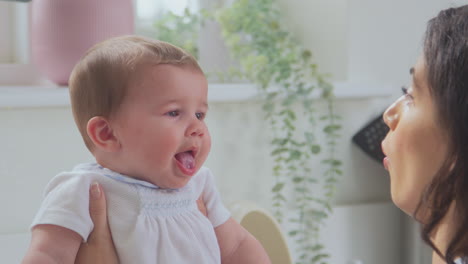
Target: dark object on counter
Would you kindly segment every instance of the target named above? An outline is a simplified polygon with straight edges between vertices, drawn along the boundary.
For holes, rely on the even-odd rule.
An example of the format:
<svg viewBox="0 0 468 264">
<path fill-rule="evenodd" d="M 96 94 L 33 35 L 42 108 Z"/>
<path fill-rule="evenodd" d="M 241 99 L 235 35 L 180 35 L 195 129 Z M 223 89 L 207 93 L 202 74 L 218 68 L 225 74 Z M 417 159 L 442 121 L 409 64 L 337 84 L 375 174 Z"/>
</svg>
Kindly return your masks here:
<svg viewBox="0 0 468 264">
<path fill-rule="evenodd" d="M 389 130 L 388 126 L 384 122 L 381 114 L 367 124 L 352 137 L 352 141 L 369 156 L 380 163 L 382 163 L 382 161 L 385 156 L 382 151 L 381 147 L 381 143 L 384 138 Z"/>
</svg>

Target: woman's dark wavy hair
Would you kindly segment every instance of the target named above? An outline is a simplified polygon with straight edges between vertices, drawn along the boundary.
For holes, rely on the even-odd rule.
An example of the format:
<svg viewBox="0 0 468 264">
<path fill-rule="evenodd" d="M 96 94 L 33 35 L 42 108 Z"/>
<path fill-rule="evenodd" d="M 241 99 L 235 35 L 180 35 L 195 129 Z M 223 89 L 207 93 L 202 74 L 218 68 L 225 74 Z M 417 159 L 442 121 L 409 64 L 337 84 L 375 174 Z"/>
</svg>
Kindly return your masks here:
<svg viewBox="0 0 468 264">
<path fill-rule="evenodd" d="M 429 88 L 438 112 L 439 123 L 447 132 L 449 153 L 444 163 L 424 193 L 415 213 L 427 207 L 428 214 L 422 225 L 422 238 L 448 263 L 452 263 L 456 257 L 463 257 L 463 263 L 468 263 L 468 5 L 456 8 L 452 8 L 441 11 L 437 16 L 428 22 L 424 43 L 424 56 L 426 64 Z M 446 252 L 442 252 L 431 242 L 431 237 L 443 218 L 447 213 L 453 201 L 456 201 L 454 211 L 457 222 L 453 223 L 454 235 L 448 243 Z"/>
</svg>

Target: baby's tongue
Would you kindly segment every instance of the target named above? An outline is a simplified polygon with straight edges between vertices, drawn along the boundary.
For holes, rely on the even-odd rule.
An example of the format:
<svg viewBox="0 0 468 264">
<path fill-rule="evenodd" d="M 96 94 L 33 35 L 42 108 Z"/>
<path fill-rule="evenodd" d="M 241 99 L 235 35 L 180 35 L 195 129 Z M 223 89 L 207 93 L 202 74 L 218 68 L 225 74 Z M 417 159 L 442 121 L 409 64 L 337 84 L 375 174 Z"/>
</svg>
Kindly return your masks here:
<svg viewBox="0 0 468 264">
<path fill-rule="evenodd" d="M 193 169 L 194 167 L 194 157 L 190 154 L 192 153 L 187 152 L 183 152 L 175 155 L 175 158 L 187 169 Z"/>
</svg>

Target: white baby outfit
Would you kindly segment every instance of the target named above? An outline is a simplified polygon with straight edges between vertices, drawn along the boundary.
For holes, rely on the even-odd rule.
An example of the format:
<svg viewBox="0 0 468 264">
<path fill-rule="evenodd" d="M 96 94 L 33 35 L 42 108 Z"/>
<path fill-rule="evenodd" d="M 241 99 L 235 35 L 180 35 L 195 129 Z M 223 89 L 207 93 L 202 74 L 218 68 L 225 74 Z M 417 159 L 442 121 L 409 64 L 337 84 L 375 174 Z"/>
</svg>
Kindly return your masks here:
<svg viewBox="0 0 468 264">
<path fill-rule="evenodd" d="M 103 186 L 107 200 L 109 222 L 112 235 L 121 264 L 171 263 L 178 264 L 190 263 L 195 264 L 203 264 L 220 263 L 220 252 L 214 229 L 229 219 L 230 213 L 223 205 L 214 183 L 213 175 L 209 169 L 204 167 L 191 179 L 185 187 L 178 189 L 161 189 L 147 182 L 136 180 L 102 167 L 95 163 L 79 164 L 70 172 L 64 172 L 54 177 L 48 185 L 45 192 L 46 196 L 33 222 L 32 227 L 39 224 L 51 224 L 61 226 L 73 230 L 82 236 L 85 241 L 93 228 L 93 224 L 89 214 L 89 187 L 95 180 Z M 197 208 L 196 201 L 202 193 L 209 217 L 204 216 Z"/>
</svg>

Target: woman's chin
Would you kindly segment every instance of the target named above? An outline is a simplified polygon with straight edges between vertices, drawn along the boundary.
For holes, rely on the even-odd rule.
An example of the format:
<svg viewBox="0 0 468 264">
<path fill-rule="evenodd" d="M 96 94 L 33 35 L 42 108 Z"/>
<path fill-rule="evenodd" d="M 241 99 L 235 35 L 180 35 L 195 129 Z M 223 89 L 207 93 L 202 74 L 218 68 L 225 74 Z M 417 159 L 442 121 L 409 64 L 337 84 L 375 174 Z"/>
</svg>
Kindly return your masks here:
<svg viewBox="0 0 468 264">
<path fill-rule="evenodd" d="M 411 216 L 414 211 L 415 210 L 411 210 L 411 203 L 414 202 L 410 199 L 402 197 L 402 195 L 401 194 L 392 192 L 391 195 L 392 200 L 395 205 L 401 210 L 408 215 Z"/>
</svg>

